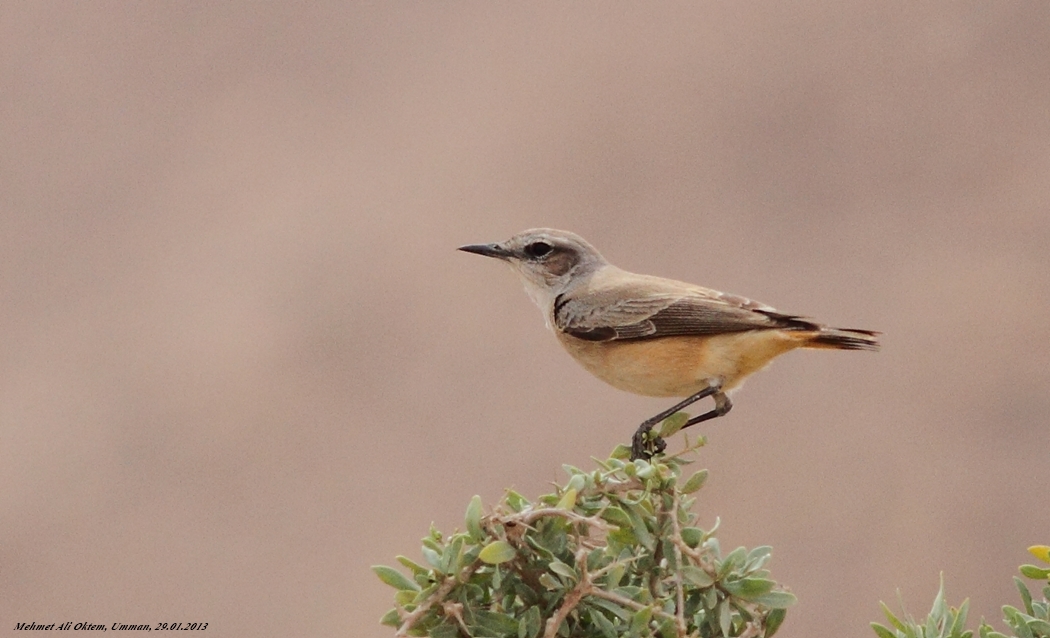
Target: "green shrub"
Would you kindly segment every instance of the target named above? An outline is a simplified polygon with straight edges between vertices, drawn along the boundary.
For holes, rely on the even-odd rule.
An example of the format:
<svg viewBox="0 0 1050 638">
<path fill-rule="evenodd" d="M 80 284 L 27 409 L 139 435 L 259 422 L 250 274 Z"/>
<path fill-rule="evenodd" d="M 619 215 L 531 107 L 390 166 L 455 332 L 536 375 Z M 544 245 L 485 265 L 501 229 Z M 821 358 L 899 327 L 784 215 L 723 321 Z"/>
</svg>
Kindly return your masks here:
<svg viewBox="0 0 1050 638">
<path fill-rule="evenodd" d="M 685 456 L 703 444 L 702 440 L 678 454 L 647 461 L 627 461 L 629 450 L 622 446 L 591 472 L 565 466 L 570 479 L 554 492 L 531 501 L 511 490 L 487 515 L 476 495 L 467 508 L 464 531 L 445 535 L 433 528 L 423 540 L 423 565 L 400 555 L 397 559 L 411 574 L 381 565 L 373 568 L 384 582 L 396 589 L 396 607 L 384 616 L 381 623 L 397 628 L 397 636 L 520 638 L 721 637 L 772 637 L 796 598 L 771 579 L 765 567 L 772 553 L 770 547 L 738 548 L 724 555 L 714 534 L 717 522 L 708 530 L 697 526 L 692 495 L 703 486 L 707 473 L 704 469 L 684 479 Z"/>
<path fill-rule="evenodd" d="M 888 627 L 872 622 L 872 627 L 879 638 L 972 638 L 973 631 L 964 629 L 969 601 L 965 599 L 958 609 L 945 604 L 943 578 L 932 608 L 925 621 L 920 623 L 905 614 L 903 619 L 892 613 L 886 605 L 882 604 L 883 610 L 892 627 Z M 1040 601 L 1033 600 L 1031 593 L 1020 578 L 1013 578 L 1022 598 L 1023 610 L 1007 605 L 1003 607 L 1004 621 L 1015 634 L 1014 638 L 1050 638 L 1050 569 L 1031 565 L 1022 565 L 1019 570 L 1026 577 L 1046 581 L 1042 591 L 1044 598 Z M 979 638 L 1011 638 L 983 622 L 978 630 Z M 1036 557 L 1046 563 L 1050 563 L 1050 546 L 1033 546 L 1028 549 Z"/>
</svg>

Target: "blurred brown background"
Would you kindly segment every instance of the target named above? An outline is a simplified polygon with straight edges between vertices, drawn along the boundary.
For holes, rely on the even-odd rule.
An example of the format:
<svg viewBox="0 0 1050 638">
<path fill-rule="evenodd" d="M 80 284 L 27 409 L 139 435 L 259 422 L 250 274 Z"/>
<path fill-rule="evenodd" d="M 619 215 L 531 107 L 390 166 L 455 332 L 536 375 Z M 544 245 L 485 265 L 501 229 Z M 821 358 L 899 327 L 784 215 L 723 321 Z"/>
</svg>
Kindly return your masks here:
<svg viewBox="0 0 1050 638">
<path fill-rule="evenodd" d="M 883 353 L 793 353 L 749 381 L 728 418 L 711 425 L 702 463 L 713 472 L 699 504 L 702 524 L 722 516 L 722 546 L 773 544 L 773 573 L 800 597 L 782 635 L 864 636 L 900 586 L 911 613 L 926 613 L 942 569 L 952 602 L 971 595 L 975 618 L 1018 600 L 1011 579 L 1029 544 L 1050 541 L 1048 414 L 1050 410 L 1050 8 L 1043 2 L 565 3 L 0 3 L 0 627 L 20 622 L 206 622 L 211 636 L 389 636 L 377 623 L 393 596 L 367 569 L 402 552 L 414 558 L 431 521 L 451 531 L 475 492 L 491 505 L 507 486 L 534 495 L 565 479 L 561 463 L 589 466 L 667 402 L 621 394 L 587 375 L 560 350 L 513 275 L 499 264 L 453 250 L 461 244 L 497 240 L 541 224 L 580 232 L 623 268 L 694 281 L 834 323 L 886 331 Z"/>
</svg>

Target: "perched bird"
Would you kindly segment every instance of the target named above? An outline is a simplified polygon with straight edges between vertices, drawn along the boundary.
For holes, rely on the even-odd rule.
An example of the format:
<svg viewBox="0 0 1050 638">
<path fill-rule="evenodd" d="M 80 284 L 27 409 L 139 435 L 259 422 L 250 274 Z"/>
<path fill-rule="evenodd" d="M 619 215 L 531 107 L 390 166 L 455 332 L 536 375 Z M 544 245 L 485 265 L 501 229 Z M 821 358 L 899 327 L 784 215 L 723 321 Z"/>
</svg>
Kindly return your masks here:
<svg viewBox="0 0 1050 638">
<path fill-rule="evenodd" d="M 832 328 L 799 316 L 780 313 L 771 307 L 746 298 L 674 280 L 626 272 L 609 263 L 591 244 L 572 232 L 541 228 L 524 231 L 503 242 L 462 246 L 459 250 L 500 259 L 510 265 L 523 280 L 527 293 L 542 310 L 547 323 L 565 350 L 588 371 L 616 388 L 651 397 L 686 397 L 683 401 L 641 423 L 632 440 L 632 459 L 649 457 L 664 450 L 666 443 L 650 432 L 657 423 L 689 405 L 711 395 L 715 408 L 688 420 L 683 428 L 726 414 L 733 407 L 727 392 L 739 387 L 747 376 L 765 367 L 774 357 L 797 348 L 822 348 L 852 350 L 879 350 L 878 331 Z"/>
</svg>

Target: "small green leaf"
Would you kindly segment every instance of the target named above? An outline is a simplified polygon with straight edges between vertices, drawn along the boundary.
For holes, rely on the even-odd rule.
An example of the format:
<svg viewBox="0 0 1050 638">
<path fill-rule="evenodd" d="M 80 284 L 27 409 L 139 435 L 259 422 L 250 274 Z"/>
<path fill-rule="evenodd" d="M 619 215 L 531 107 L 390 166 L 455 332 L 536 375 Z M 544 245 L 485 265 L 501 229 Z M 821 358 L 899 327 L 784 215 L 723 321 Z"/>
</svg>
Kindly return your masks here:
<svg viewBox="0 0 1050 638">
<path fill-rule="evenodd" d="M 402 621 L 398 609 L 395 608 L 390 610 L 384 615 L 380 621 L 382 625 L 393 627 L 399 627 Z"/>
<path fill-rule="evenodd" d="M 630 548 L 637 544 L 637 539 L 629 527 L 614 529 L 607 534 L 607 539 L 610 543 L 610 547 L 623 548 Z"/>
<path fill-rule="evenodd" d="M 632 505 L 627 508 L 626 513 L 629 518 L 632 530 L 635 536 L 642 545 L 648 549 L 652 550 L 655 546 L 655 540 L 652 534 L 648 529 L 645 520 L 647 516 L 647 512 L 638 505 Z"/>
<path fill-rule="evenodd" d="M 681 493 L 689 494 L 698 491 L 705 483 L 708 477 L 708 470 L 704 469 L 697 472 L 691 476 L 681 488 Z"/>
<path fill-rule="evenodd" d="M 603 638 L 617 638 L 617 634 L 615 626 L 607 617 L 599 611 L 595 610 L 590 610 L 590 617 L 593 623 L 598 626 L 599 629 L 602 633 Z"/>
<path fill-rule="evenodd" d="M 428 547 L 433 550 L 440 553 L 443 549 L 444 545 L 440 538 L 435 538 L 434 534 L 440 535 L 436 530 L 432 530 L 432 534 L 429 536 L 422 539 L 423 546 Z"/>
<path fill-rule="evenodd" d="M 717 588 L 709 588 L 704 593 L 704 599 L 703 604 L 705 608 L 712 611 L 716 609 L 718 604 L 718 592 Z"/>
<path fill-rule="evenodd" d="M 718 616 L 719 624 L 723 636 L 731 636 L 730 632 L 732 624 L 732 611 L 728 600 L 719 603 Z"/>
<path fill-rule="evenodd" d="M 1025 577 L 1033 579 L 1038 579 L 1040 580 L 1050 578 L 1050 568 L 1042 568 L 1032 565 L 1022 565 L 1019 570 Z"/>
<path fill-rule="evenodd" d="M 451 542 L 447 545 L 442 553 L 441 560 L 441 572 L 447 574 L 454 574 L 459 571 L 464 543 L 464 539 L 462 535 L 455 535 L 451 538 Z"/>
<path fill-rule="evenodd" d="M 616 446 L 610 455 L 611 459 L 625 460 L 630 458 L 632 452 L 630 446 L 622 445 L 622 444 Z"/>
<path fill-rule="evenodd" d="M 632 614 L 629 610 L 614 602 L 599 598 L 592 598 L 587 599 L 588 603 L 594 606 L 599 607 L 608 611 L 624 622 L 629 622 Z"/>
<path fill-rule="evenodd" d="M 622 563 L 609 569 L 605 577 L 605 583 L 608 588 L 613 588 L 618 586 L 624 575 L 626 568 Z"/>
<path fill-rule="evenodd" d="M 675 623 L 671 618 L 665 617 L 657 617 L 656 620 L 657 628 L 657 632 L 660 638 L 677 638 L 678 634 Z"/>
<path fill-rule="evenodd" d="M 532 605 L 519 621 L 518 634 L 519 638 L 538 638 L 541 628 L 541 616 L 539 607 Z"/>
<path fill-rule="evenodd" d="M 1010 638 L 1009 636 L 993 630 L 990 626 L 986 625 L 982 625 L 980 629 L 980 638 Z"/>
<path fill-rule="evenodd" d="M 601 517 L 608 522 L 620 528 L 630 528 L 631 524 L 631 520 L 622 508 L 615 506 L 611 506 L 602 511 Z"/>
<path fill-rule="evenodd" d="M 1019 591 L 1027 614 L 1034 615 L 1034 610 L 1032 604 L 1032 599 L 1031 594 L 1022 580 L 1014 576 L 1015 584 Z"/>
<path fill-rule="evenodd" d="M 497 635 L 516 635 L 519 628 L 519 622 L 510 616 L 505 614 L 481 609 L 476 609 L 474 613 L 475 626 L 486 630 Z"/>
<path fill-rule="evenodd" d="M 612 562 L 612 559 L 602 548 L 596 547 L 589 552 L 586 559 L 586 565 L 588 570 L 592 571 L 596 571 L 603 568 Z"/>
<path fill-rule="evenodd" d="M 441 554 L 427 546 L 422 546 L 422 553 L 425 559 L 437 572 L 442 574 L 444 573 L 441 568 Z"/>
<path fill-rule="evenodd" d="M 516 491 L 512 490 L 507 490 L 504 500 L 511 509 L 516 512 L 521 512 L 526 506 L 530 505 L 529 501 Z"/>
<path fill-rule="evenodd" d="M 572 477 L 566 486 L 566 490 L 572 489 L 578 493 L 586 487 L 587 481 L 587 475 L 580 473 L 572 476 Z"/>
<path fill-rule="evenodd" d="M 548 573 L 545 572 L 539 576 L 538 580 L 540 584 L 544 586 L 547 590 L 551 591 L 563 589 L 563 585 Z"/>
<path fill-rule="evenodd" d="M 941 621 L 936 615 L 932 614 L 927 616 L 923 636 L 938 637 L 938 627 Z"/>
<path fill-rule="evenodd" d="M 445 623 L 432 628 L 426 633 L 431 638 L 457 638 L 461 635 L 459 629 L 455 624 Z"/>
<path fill-rule="evenodd" d="M 739 546 L 727 555 L 724 560 L 725 563 L 731 564 L 735 567 L 739 567 L 742 566 L 747 555 L 747 551 L 745 547 Z"/>
<path fill-rule="evenodd" d="M 786 616 L 786 610 L 782 609 L 773 609 L 766 617 L 764 638 L 771 638 L 781 626 Z"/>
<path fill-rule="evenodd" d="M 700 545 L 704 536 L 704 532 L 702 529 L 694 527 L 685 527 L 681 529 L 681 539 L 691 548 L 695 548 Z"/>
<path fill-rule="evenodd" d="M 870 624 L 872 628 L 879 638 L 897 638 L 896 634 L 885 627 L 877 623 L 872 622 Z"/>
<path fill-rule="evenodd" d="M 1023 622 L 1024 621 L 1018 618 L 1020 612 L 1014 607 L 1009 605 L 1002 606 L 1002 611 L 1004 615 L 1004 619 L 1012 624 L 1019 622 L 1017 621 Z"/>
<path fill-rule="evenodd" d="M 714 584 L 714 580 L 707 572 L 700 568 L 692 565 L 687 565 L 682 567 L 682 574 L 686 581 L 697 587 L 704 588 L 709 587 Z"/>
<path fill-rule="evenodd" d="M 717 571 L 717 578 L 720 580 L 724 578 L 729 574 L 741 566 L 746 556 L 746 550 L 742 547 L 738 547 L 725 557 L 722 562 Z"/>
<path fill-rule="evenodd" d="M 634 462 L 636 469 L 636 474 L 638 478 L 645 480 L 653 477 L 657 471 L 654 465 L 646 461 L 641 460 L 637 460 Z"/>
<path fill-rule="evenodd" d="M 969 607 L 969 600 L 965 599 L 956 612 L 954 620 L 949 630 L 948 635 L 952 637 L 962 635 L 963 636 Z"/>
<path fill-rule="evenodd" d="M 388 566 L 376 565 L 371 568 L 380 579 L 384 583 L 399 590 L 420 591 L 420 586 L 416 583 L 397 570 Z"/>
<path fill-rule="evenodd" d="M 466 551 L 461 555 L 461 565 L 464 566 L 471 564 L 477 560 L 481 547 L 478 545 L 471 543 L 465 547 Z"/>
<path fill-rule="evenodd" d="M 422 574 L 427 575 L 429 574 L 429 570 L 402 555 L 398 555 L 396 558 L 402 565 L 408 568 L 416 575 Z"/>
<path fill-rule="evenodd" d="M 424 587 L 421 591 L 417 592 L 415 597 L 412 602 L 414 604 L 419 604 L 433 594 L 437 590 L 439 586 L 437 582 L 433 582 Z"/>
<path fill-rule="evenodd" d="M 886 604 L 880 601 L 880 606 L 884 614 L 893 627 L 899 631 L 905 631 L 905 626 L 902 621 L 895 616 L 895 615 Z"/>
<path fill-rule="evenodd" d="M 578 576 L 574 569 L 568 565 L 556 559 L 550 562 L 549 567 L 550 571 L 554 572 L 554 573 L 574 581 L 578 579 Z"/>
<path fill-rule="evenodd" d="M 714 530 L 710 530 L 706 535 L 704 546 L 707 548 L 717 561 L 721 561 L 721 554 L 720 543 L 718 539 L 712 536 Z"/>
<path fill-rule="evenodd" d="M 661 425 L 659 435 L 662 439 L 669 437 L 680 431 L 690 417 L 689 413 L 679 411 L 664 419 Z"/>
<path fill-rule="evenodd" d="M 478 558 L 485 563 L 495 565 L 510 561 L 516 557 L 516 550 L 506 540 L 498 540 L 490 543 L 483 548 L 479 554 Z"/>
<path fill-rule="evenodd" d="M 570 511 L 575 507 L 577 494 L 577 489 L 571 488 L 566 491 L 557 504 L 557 509 L 569 510 Z"/>
<path fill-rule="evenodd" d="M 648 634 L 647 629 L 653 613 L 652 608 L 646 607 L 634 613 L 631 619 L 629 629 L 632 635 L 644 635 Z"/>
<path fill-rule="evenodd" d="M 613 591 L 620 595 L 640 603 L 648 602 L 650 597 L 648 592 L 649 591 L 638 586 L 630 585 L 617 588 Z"/>
<path fill-rule="evenodd" d="M 745 578 L 743 579 L 724 583 L 724 588 L 730 593 L 744 600 L 754 600 L 760 596 L 771 592 L 776 583 L 772 580 L 760 578 Z"/>
<path fill-rule="evenodd" d="M 466 529 L 475 541 L 479 541 L 483 540 L 485 536 L 480 524 L 482 513 L 482 501 L 479 495 L 474 495 L 471 500 L 466 511 L 465 520 Z"/>
<path fill-rule="evenodd" d="M 674 551 L 675 546 L 673 542 L 670 538 L 665 538 L 660 541 L 661 546 L 659 552 L 665 562 L 665 568 L 671 572 L 678 571 L 679 563 L 679 552 Z"/>
<path fill-rule="evenodd" d="M 754 598 L 753 602 L 775 609 L 785 609 L 797 603 L 797 599 L 793 594 L 783 591 L 772 591 Z"/>
<path fill-rule="evenodd" d="M 772 553 L 772 548 L 769 546 L 759 546 L 752 549 L 748 554 L 745 563 L 745 569 L 750 570 L 759 569 L 764 566 L 769 559 Z"/>
</svg>

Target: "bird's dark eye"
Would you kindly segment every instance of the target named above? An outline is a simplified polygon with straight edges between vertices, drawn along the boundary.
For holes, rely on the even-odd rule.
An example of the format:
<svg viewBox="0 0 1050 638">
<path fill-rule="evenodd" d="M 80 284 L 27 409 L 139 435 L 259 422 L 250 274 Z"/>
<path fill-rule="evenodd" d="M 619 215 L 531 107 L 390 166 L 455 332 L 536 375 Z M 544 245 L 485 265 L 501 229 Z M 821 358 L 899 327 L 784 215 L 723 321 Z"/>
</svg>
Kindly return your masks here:
<svg viewBox="0 0 1050 638">
<path fill-rule="evenodd" d="M 530 257 L 535 258 L 540 258 L 551 252 L 553 248 L 550 244 L 542 241 L 537 241 L 527 245 L 524 249 L 525 253 Z"/>
</svg>

